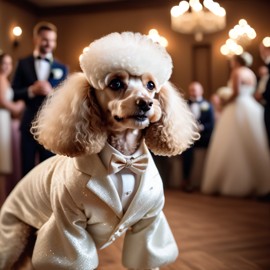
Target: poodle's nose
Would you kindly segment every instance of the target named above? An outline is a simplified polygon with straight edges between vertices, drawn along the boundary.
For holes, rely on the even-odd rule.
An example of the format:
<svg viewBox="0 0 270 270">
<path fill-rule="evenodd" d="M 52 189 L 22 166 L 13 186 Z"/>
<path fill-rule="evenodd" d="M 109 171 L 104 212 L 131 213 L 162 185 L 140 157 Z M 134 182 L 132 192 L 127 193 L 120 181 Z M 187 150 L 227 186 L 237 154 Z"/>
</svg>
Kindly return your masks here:
<svg viewBox="0 0 270 270">
<path fill-rule="evenodd" d="M 139 109 L 143 111 L 144 112 L 146 112 L 150 110 L 153 104 L 154 103 L 150 100 L 147 101 L 143 99 L 138 99 L 136 102 L 137 105 Z"/>
</svg>

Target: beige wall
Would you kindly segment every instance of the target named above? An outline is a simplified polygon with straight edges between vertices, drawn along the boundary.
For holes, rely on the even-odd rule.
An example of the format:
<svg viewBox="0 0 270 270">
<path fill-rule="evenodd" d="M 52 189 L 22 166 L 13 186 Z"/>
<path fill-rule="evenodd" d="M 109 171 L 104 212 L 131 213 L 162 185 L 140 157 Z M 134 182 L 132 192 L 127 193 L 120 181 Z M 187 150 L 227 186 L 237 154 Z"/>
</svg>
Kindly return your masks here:
<svg viewBox="0 0 270 270">
<path fill-rule="evenodd" d="M 35 15 L 28 11 L 9 4 L 0 0 L 0 48 L 6 52 L 12 55 L 15 63 L 18 58 L 32 51 L 32 32 L 31 30 L 36 22 L 37 19 Z M 15 49 L 12 45 L 12 30 L 15 25 L 19 25 L 23 30 L 23 34 L 20 41 L 20 45 Z"/>
<path fill-rule="evenodd" d="M 1 27 L 0 38 L 0 47 L 5 50 L 13 54 L 15 59 L 24 55 L 32 51 L 32 27 L 39 20 L 49 20 L 57 25 L 59 33 L 58 47 L 56 51 L 56 56 L 62 61 L 69 65 L 71 72 L 79 70 L 78 62 L 78 58 L 83 48 L 97 38 L 114 31 L 138 31 L 143 33 L 147 33 L 149 29 L 154 28 L 158 29 L 160 33 L 168 39 L 169 43 L 167 49 L 174 61 L 174 70 L 172 78 L 172 82 L 185 91 L 189 83 L 193 78 L 192 50 L 193 46 L 197 44 L 192 36 L 180 34 L 172 31 L 170 27 L 170 11 L 171 3 L 166 6 L 141 9 L 131 9 L 116 11 L 93 12 L 78 14 L 58 15 L 39 17 L 28 11 L 7 3 L 0 2 L 0 9 L 2 14 L 0 18 Z M 270 1 L 238 0 L 224 0 L 219 2 L 227 10 L 227 28 L 224 30 L 215 34 L 205 35 L 201 44 L 207 44 L 211 45 L 211 65 L 198 67 L 202 69 L 209 69 L 211 80 L 211 89 L 205 89 L 207 97 L 219 87 L 226 84 L 229 74 L 228 60 L 219 51 L 220 46 L 224 43 L 227 38 L 229 30 L 237 23 L 240 18 L 245 18 L 248 22 L 257 32 L 257 37 L 247 49 L 254 55 L 254 63 L 252 67 L 255 72 L 260 64 L 262 64 L 258 51 L 258 45 L 263 37 L 270 34 L 270 27 L 268 23 L 269 19 Z M 12 48 L 9 38 L 10 29 L 14 24 L 18 24 L 24 29 L 20 47 L 15 50 Z"/>
</svg>

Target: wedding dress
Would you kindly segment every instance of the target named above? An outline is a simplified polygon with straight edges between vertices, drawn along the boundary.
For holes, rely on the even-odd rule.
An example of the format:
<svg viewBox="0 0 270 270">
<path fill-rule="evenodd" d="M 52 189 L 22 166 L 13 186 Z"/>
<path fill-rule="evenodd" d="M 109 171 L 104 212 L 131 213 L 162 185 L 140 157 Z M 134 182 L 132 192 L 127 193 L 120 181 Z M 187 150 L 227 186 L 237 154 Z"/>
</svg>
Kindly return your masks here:
<svg viewBox="0 0 270 270">
<path fill-rule="evenodd" d="M 270 193 L 270 152 L 267 144 L 267 140 L 263 116 L 263 108 L 260 104 L 256 102 L 252 95 L 254 91 L 254 87 L 249 85 L 241 85 L 239 93 L 236 99 L 225 107 L 214 129 L 208 150 L 205 166 L 202 184 L 202 192 L 209 194 L 217 193 L 225 195 L 234 196 L 263 195 Z"/>
<path fill-rule="evenodd" d="M 11 116 L 9 111 L 5 109 L 1 108 L 0 109 L 0 174 L 10 174 L 12 171 L 12 144 L 11 139 L 12 141 L 11 126 Z M 6 91 L 5 98 L 8 100 L 12 100 L 13 96 L 13 92 L 11 88 L 10 88 Z"/>
</svg>

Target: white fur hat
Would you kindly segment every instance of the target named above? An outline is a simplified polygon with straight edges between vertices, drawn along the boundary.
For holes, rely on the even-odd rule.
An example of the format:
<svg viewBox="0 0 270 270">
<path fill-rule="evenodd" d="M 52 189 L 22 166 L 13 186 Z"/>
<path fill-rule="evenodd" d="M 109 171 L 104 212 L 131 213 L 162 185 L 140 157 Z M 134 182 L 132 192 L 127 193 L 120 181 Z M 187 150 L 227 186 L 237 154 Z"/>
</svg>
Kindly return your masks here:
<svg viewBox="0 0 270 270">
<path fill-rule="evenodd" d="M 97 40 L 91 43 L 86 51 L 80 56 L 80 65 L 88 80 L 91 86 L 97 89 L 104 89 L 104 79 L 108 73 L 121 70 L 125 70 L 135 76 L 139 76 L 145 73 L 151 73 L 160 85 L 164 84 L 170 78 L 172 71 L 172 59 L 166 51 L 165 48 L 158 44 L 153 42 L 148 36 L 138 33 L 126 32 L 121 33 L 112 33 Z"/>
</svg>

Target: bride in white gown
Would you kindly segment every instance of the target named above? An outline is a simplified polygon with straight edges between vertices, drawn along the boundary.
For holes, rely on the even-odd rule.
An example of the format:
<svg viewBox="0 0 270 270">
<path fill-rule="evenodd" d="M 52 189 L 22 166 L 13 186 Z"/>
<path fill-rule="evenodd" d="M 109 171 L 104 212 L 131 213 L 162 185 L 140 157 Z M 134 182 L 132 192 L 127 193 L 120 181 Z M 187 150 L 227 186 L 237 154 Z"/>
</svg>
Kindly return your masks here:
<svg viewBox="0 0 270 270">
<path fill-rule="evenodd" d="M 262 196 L 270 193 L 270 152 L 267 143 L 266 133 L 263 118 L 263 108 L 253 97 L 256 84 L 256 79 L 255 74 L 246 66 L 252 63 L 252 57 L 249 53 L 244 53 L 240 56 L 234 56 L 231 61 L 232 71 L 230 81 L 232 90 L 232 94 L 227 104 L 223 110 L 220 118 L 217 123 L 211 139 L 206 161 L 202 184 L 202 192 L 209 194 L 219 194 L 242 197 L 252 195 Z"/>
<path fill-rule="evenodd" d="M 12 175 L 12 173 L 14 170 L 13 165 L 12 148 L 12 136 L 15 134 L 12 134 L 12 121 L 11 116 L 15 117 L 19 117 L 24 109 L 24 105 L 22 101 L 13 102 L 12 99 L 13 95 L 13 91 L 10 86 L 9 77 L 12 71 L 12 59 L 10 55 L 5 53 L 0 54 L 0 205 L 5 198 L 7 194 L 6 193 L 9 189 L 11 179 L 7 178 Z"/>
</svg>

